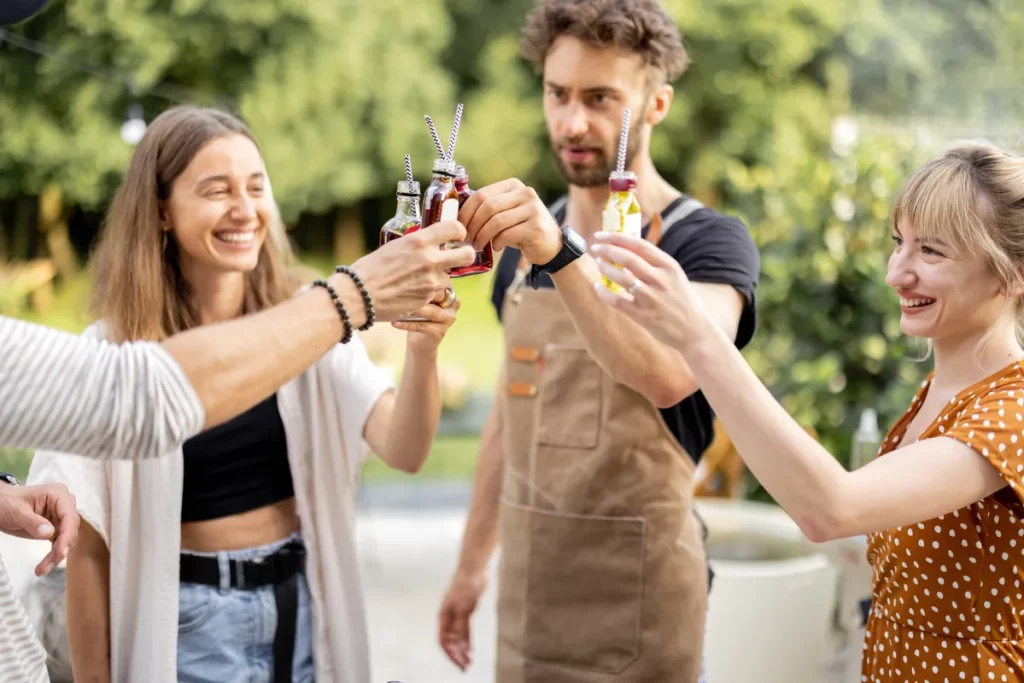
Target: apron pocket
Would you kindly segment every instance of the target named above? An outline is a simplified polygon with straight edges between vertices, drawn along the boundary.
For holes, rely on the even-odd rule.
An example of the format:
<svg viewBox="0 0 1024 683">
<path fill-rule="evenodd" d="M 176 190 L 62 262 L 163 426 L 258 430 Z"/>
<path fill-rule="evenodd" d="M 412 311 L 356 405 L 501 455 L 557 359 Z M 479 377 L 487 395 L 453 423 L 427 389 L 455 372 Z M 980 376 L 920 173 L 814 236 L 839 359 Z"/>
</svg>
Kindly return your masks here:
<svg viewBox="0 0 1024 683">
<path fill-rule="evenodd" d="M 545 349 L 542 361 L 541 384 L 538 401 L 537 443 L 541 445 L 593 450 L 597 445 L 600 428 L 602 371 L 583 349 L 549 345 Z"/>
<path fill-rule="evenodd" d="M 618 674 L 638 657 L 643 593 L 645 521 L 638 517 L 602 517 L 548 512 L 507 504 L 503 506 L 504 524 L 517 544 L 504 543 L 502 552 L 503 590 L 509 593 L 499 599 L 503 617 L 512 616 L 512 622 L 504 634 L 527 661 L 545 662 L 577 669 Z"/>
</svg>

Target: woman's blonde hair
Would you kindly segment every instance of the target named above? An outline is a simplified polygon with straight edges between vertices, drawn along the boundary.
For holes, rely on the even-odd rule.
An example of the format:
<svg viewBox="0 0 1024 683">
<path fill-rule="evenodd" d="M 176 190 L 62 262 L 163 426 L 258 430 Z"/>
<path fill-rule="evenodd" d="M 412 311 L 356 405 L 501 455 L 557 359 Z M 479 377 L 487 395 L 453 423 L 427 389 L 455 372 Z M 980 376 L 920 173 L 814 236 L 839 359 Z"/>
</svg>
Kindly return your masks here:
<svg viewBox="0 0 1024 683">
<path fill-rule="evenodd" d="M 959 142 L 915 173 L 898 195 L 893 210 L 893 224 L 910 223 L 921 238 L 943 241 L 959 251 L 985 254 L 993 273 L 1000 279 L 1013 306 L 1020 339 L 1024 317 L 1024 188 L 1024 158 L 986 142 Z"/>
<path fill-rule="evenodd" d="M 199 325 L 199 316 L 188 285 L 181 273 L 177 243 L 161 227 L 161 205 L 169 198 L 173 182 L 185 170 L 202 147 L 216 138 L 243 134 L 260 148 L 248 128 L 233 115 L 214 109 L 180 106 L 165 111 L 152 122 L 135 150 L 128 169 L 112 203 L 92 261 L 93 281 L 92 314 L 108 326 L 109 334 L 115 341 L 160 340 Z M 247 274 L 243 314 L 257 312 L 288 299 L 298 287 L 298 278 L 292 268 L 294 259 L 280 215 L 274 206 L 267 236 L 261 248 L 257 266 Z"/>
</svg>

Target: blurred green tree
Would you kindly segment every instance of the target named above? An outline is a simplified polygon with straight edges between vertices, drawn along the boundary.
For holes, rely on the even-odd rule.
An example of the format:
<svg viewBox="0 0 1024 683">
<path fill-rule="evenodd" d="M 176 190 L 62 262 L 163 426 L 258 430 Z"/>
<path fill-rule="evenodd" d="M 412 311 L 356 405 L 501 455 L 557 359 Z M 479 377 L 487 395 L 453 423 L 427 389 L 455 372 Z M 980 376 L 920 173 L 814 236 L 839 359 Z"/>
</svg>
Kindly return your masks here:
<svg viewBox="0 0 1024 683">
<path fill-rule="evenodd" d="M 404 153 L 412 154 L 419 172 L 428 173 L 433 151 L 421 117 L 426 111 L 450 122 L 455 82 L 438 56 L 453 37 L 442 0 L 424 0 L 412 11 L 406 2 L 381 0 L 371 3 L 324 3 L 317 0 L 256 0 L 244 3 L 222 3 L 203 0 L 120 2 L 100 0 L 54 1 L 45 13 L 21 26 L 18 33 L 53 47 L 62 58 L 42 58 L 7 44 L 0 45 L 0 149 L 0 199 L 39 194 L 47 183 L 59 183 L 69 203 L 100 207 L 108 200 L 132 150 L 120 137 L 120 126 L 130 104 L 138 98 L 149 120 L 171 103 L 154 92 L 164 82 L 188 88 L 171 96 L 226 108 L 243 116 L 261 141 L 283 213 L 292 220 L 302 211 L 323 212 L 337 206 L 351 205 L 385 190 L 402 171 Z M 117 78 L 94 77 L 81 68 L 89 64 L 107 67 Z"/>
</svg>

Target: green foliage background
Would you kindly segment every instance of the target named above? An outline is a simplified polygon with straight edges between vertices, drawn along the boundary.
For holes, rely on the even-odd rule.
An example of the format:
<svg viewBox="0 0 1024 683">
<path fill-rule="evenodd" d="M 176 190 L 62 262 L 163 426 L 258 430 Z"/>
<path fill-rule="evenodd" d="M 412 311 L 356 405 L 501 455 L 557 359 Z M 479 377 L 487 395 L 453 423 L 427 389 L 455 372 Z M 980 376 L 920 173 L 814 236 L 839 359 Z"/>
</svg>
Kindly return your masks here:
<svg viewBox="0 0 1024 683">
<path fill-rule="evenodd" d="M 794 415 L 844 460 L 861 408 L 876 407 L 885 426 L 897 417 L 929 363 L 911 360 L 919 351 L 899 335 L 897 305 L 883 281 L 889 242 L 887 219 L 894 195 L 912 170 L 952 137 L 983 136 L 1016 148 L 1024 87 L 1015 73 L 1024 62 L 1024 8 L 1018 0 L 859 0 L 837 3 L 794 0 L 672 0 L 665 3 L 684 34 L 694 65 L 678 82 L 672 113 L 653 136 L 653 157 L 666 178 L 714 206 L 745 219 L 761 249 L 760 332 L 746 354 L 759 375 Z M 44 13 L 14 31 L 54 47 L 63 58 L 42 58 L 0 42 L 0 262 L 46 256 L 46 244 L 30 231 L 36 198 L 50 184 L 61 188 L 73 244 L 84 257 L 131 151 L 118 134 L 127 106 L 138 98 L 150 120 L 169 103 L 151 90 L 162 83 L 183 86 L 194 101 L 226 107 L 244 116 L 262 143 L 280 205 L 296 239 L 311 258 L 321 258 L 339 221 L 355 215 L 369 244 L 393 207 L 394 182 L 402 175 L 402 156 L 411 153 L 419 176 L 426 177 L 433 151 L 421 116 L 427 112 L 446 130 L 457 100 L 467 104 L 457 152 L 477 186 L 517 175 L 551 199 L 565 189 L 548 154 L 537 76 L 518 56 L 518 31 L 530 3 L 523 0 L 324 1 L 318 0 L 55 0 Z M 480 287 L 473 345 L 458 352 L 496 357 L 497 327 L 485 306 L 486 288 Z M 845 115 L 858 123 L 857 143 L 839 149 L 831 143 L 835 120 Z M 82 71 L 90 63 L 130 77 L 130 85 Z"/>
</svg>

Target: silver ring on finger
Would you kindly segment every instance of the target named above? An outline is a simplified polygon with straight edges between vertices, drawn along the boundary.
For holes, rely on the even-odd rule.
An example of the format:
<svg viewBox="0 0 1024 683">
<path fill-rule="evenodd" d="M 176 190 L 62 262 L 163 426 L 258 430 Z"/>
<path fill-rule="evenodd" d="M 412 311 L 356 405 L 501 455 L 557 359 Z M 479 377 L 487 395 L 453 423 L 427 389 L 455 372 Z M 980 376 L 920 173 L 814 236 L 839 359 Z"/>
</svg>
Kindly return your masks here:
<svg viewBox="0 0 1024 683">
<path fill-rule="evenodd" d="M 643 286 L 643 283 L 638 278 L 634 278 L 634 280 L 627 290 L 628 294 L 633 295 L 636 293 L 637 289 Z"/>
</svg>

